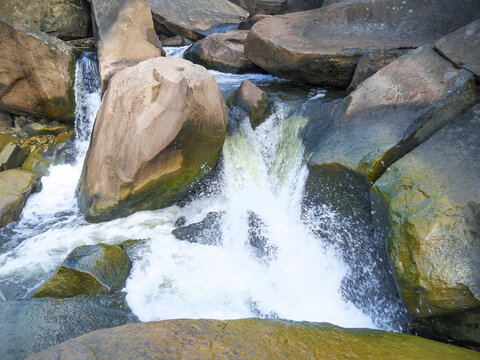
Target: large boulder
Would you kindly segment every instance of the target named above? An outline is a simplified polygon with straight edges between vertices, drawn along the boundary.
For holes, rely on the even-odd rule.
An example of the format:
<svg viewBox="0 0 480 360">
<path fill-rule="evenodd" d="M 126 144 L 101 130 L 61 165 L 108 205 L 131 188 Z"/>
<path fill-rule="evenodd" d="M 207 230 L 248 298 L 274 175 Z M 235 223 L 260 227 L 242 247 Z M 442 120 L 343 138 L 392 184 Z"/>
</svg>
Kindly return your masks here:
<svg viewBox="0 0 480 360">
<path fill-rule="evenodd" d="M 99 70 L 101 79 L 102 90 L 105 91 L 109 80 L 115 73 L 127 67 L 132 66 L 144 60 L 161 56 L 165 54 L 161 44 L 155 32 L 152 17 L 148 3 L 144 0 L 91 0 L 98 51 Z"/>
<path fill-rule="evenodd" d="M 341 102 L 335 105 L 328 115 L 330 122 L 318 135 L 316 148 L 309 161 L 316 165 L 339 164 L 365 175 L 372 183 L 395 161 L 426 139 L 449 121 L 465 111 L 478 102 L 480 98 L 480 90 L 472 73 L 455 67 L 429 47 L 421 47 L 400 58 L 382 69 L 362 83 L 359 87 Z"/>
<path fill-rule="evenodd" d="M 419 317 L 437 316 L 474 309 L 480 307 L 480 190 L 480 186 L 480 104 L 457 118 L 415 149 L 393 164 L 375 184 L 373 188 L 386 200 L 392 224 L 392 231 L 387 244 L 388 252 L 402 299 L 410 312 Z"/>
<path fill-rule="evenodd" d="M 452 62 L 458 67 L 466 69 L 474 73 L 478 77 L 480 78 L 480 20 L 478 20 L 438 40 L 435 44 L 435 49 Z"/>
<path fill-rule="evenodd" d="M 125 325 L 117 328 L 100 330 L 69 341 L 36 354 L 27 359 L 77 359 L 146 359 L 234 359 L 328 359 L 332 360 L 357 359 L 422 359 L 426 360 L 449 359 L 479 359 L 478 352 L 409 335 L 366 329 L 345 329 L 328 324 L 302 323 L 287 321 L 277 321 L 257 319 L 244 319 L 227 321 L 209 320 L 175 320 Z"/>
<path fill-rule="evenodd" d="M 224 33 L 214 33 L 199 41 L 186 50 L 184 58 L 201 65 L 205 66 L 206 68 L 230 73 L 237 73 L 260 72 L 261 70 L 246 57 L 244 53 L 244 43 L 248 33 L 246 30 L 237 30 Z"/>
<path fill-rule="evenodd" d="M 85 0 L 39 0 L 35 1 L 25 0 L 2 0 L 0 3 L 0 13 L 27 26 L 66 40 L 80 38 L 85 38 L 89 35 L 90 10 Z"/>
<path fill-rule="evenodd" d="M 225 103 L 214 77 L 204 68 L 182 59 L 170 58 L 158 58 L 145 61 L 133 67 L 126 69 L 114 76 L 104 97 L 94 128 L 91 142 L 79 184 L 79 202 L 89 221 L 100 221 L 128 215 L 138 210 L 154 209 L 169 206 L 186 194 L 193 183 L 202 178 L 217 161 L 225 138 L 228 113 Z"/>
<path fill-rule="evenodd" d="M 265 92 L 248 80 L 243 80 L 239 89 L 236 90 L 232 96 L 231 101 L 232 105 L 240 107 L 249 118 L 252 128 L 254 129 L 264 121 L 269 115 L 272 109 L 272 105 L 268 98 L 268 96 Z"/>
<path fill-rule="evenodd" d="M 276 15 L 286 13 L 288 10 L 288 0 L 229 0 L 232 2 L 240 6 L 245 9 L 251 14 L 257 14 Z"/>
<path fill-rule="evenodd" d="M 2 49 L 0 53 L 0 108 L 16 114 L 30 114 L 57 120 L 72 121 L 74 117 L 74 110 L 75 106 L 73 89 L 75 60 L 74 48 L 58 39 L 49 36 L 39 31 L 31 29 L 19 24 L 0 14 L 0 42 Z"/>
<path fill-rule="evenodd" d="M 248 12 L 240 7 L 227 0 L 205 0 L 201 1 L 191 0 L 178 0 L 174 1 L 166 0 L 148 0 L 153 16 L 157 32 L 169 36 L 179 35 L 190 39 L 196 41 L 214 32 L 220 32 L 224 28 L 229 28 L 233 31 L 241 21 L 248 17 Z"/>
<path fill-rule="evenodd" d="M 18 219 L 25 203 L 30 194 L 35 191 L 38 185 L 36 174 L 22 170 L 7 170 L 0 172 L 0 228 Z"/>
<path fill-rule="evenodd" d="M 122 289 L 129 274 L 131 263 L 125 251 L 119 246 L 99 244 L 97 245 L 87 245 L 76 248 L 70 253 L 52 277 L 45 282 L 35 293 L 33 297 L 40 298 L 44 297 L 63 298 L 73 297 L 84 294 L 107 293 Z"/>
<path fill-rule="evenodd" d="M 350 83 L 358 60 L 364 53 L 382 49 L 415 48 L 426 43 L 430 43 L 468 23 L 480 16 L 480 2 L 473 0 L 408 1 L 400 0 L 350 0 L 309 11 L 287 14 L 264 19 L 253 26 L 245 43 L 245 52 L 248 58 L 268 72 L 274 75 L 313 84 L 338 88 L 345 88 Z"/>
</svg>

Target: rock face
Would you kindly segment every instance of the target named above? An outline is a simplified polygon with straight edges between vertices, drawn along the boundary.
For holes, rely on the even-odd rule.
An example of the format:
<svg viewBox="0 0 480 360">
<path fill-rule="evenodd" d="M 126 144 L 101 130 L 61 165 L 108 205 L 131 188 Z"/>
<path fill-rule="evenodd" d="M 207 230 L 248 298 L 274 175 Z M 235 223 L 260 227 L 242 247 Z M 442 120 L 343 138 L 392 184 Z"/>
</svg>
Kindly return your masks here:
<svg viewBox="0 0 480 360">
<path fill-rule="evenodd" d="M 0 55 L 0 108 L 12 113 L 21 114 L 30 114 L 55 120 L 71 121 L 74 116 L 74 105 L 73 83 L 75 60 L 73 48 L 60 40 L 14 22 L 0 14 L 0 41 L 2 48 Z"/>
<path fill-rule="evenodd" d="M 206 68 L 230 73 L 238 73 L 257 72 L 262 71 L 246 57 L 244 53 L 244 44 L 248 31 L 237 30 L 224 33 L 214 33 L 199 41 L 186 50 L 184 58 L 201 65 L 205 66 Z"/>
<path fill-rule="evenodd" d="M 414 48 L 433 41 L 467 24 L 480 16 L 480 2 L 473 0 L 408 1 L 407 5 L 403 0 L 351 0 L 313 10 L 278 16 L 260 21 L 250 31 L 245 44 L 245 53 L 250 60 L 271 74 L 295 80 L 329 87 L 342 88 L 347 87 L 352 78 L 356 64 L 362 55 L 373 50 L 385 49 Z M 450 15 L 455 11 L 455 17 Z"/>
<path fill-rule="evenodd" d="M 340 164 L 365 175 L 373 183 L 388 166 L 426 139 L 450 120 L 468 109 L 479 101 L 480 93 L 473 74 L 465 70 L 456 68 L 430 48 L 419 48 L 385 67 L 362 83 L 359 87 L 335 107 L 330 114 L 331 123 L 320 133 L 316 148 L 310 159 L 311 164 Z"/>
<path fill-rule="evenodd" d="M 36 1 L 22 0 L 2 0 L 0 3 L 0 13 L 14 20 L 27 26 L 41 31 L 53 36 L 66 40 L 78 38 L 84 38 L 88 36 L 89 30 L 90 15 L 88 6 L 84 0 L 40 0 Z"/>
<path fill-rule="evenodd" d="M 245 9 L 251 14 L 255 14 L 276 15 L 286 13 L 288 10 L 288 0 L 229 0 L 232 2 L 240 6 Z"/>
<path fill-rule="evenodd" d="M 234 93 L 234 103 L 245 111 L 250 120 L 252 128 L 254 129 L 266 119 L 271 109 L 267 94 L 248 80 L 243 80 L 239 89 Z"/>
<path fill-rule="evenodd" d="M 480 77 L 480 20 L 478 20 L 442 38 L 435 43 L 435 49 L 457 66 L 468 70 L 474 73 L 478 77 Z"/>
<path fill-rule="evenodd" d="M 227 122 L 227 109 L 214 77 L 202 67 L 182 59 L 168 58 L 157 58 L 148 60 L 117 74 L 111 81 L 98 114 L 79 186 L 79 202 L 89 221 L 100 221 L 128 215 L 138 210 L 154 209 L 170 205 L 185 195 L 192 183 L 200 179 L 217 160 L 224 142 Z"/>
<path fill-rule="evenodd" d="M 129 273 L 131 265 L 127 254 L 122 250 L 120 246 L 113 246 L 102 244 L 90 246 L 82 246 L 75 249 L 71 252 L 53 276 L 48 280 L 35 292 L 34 297 L 39 298 L 43 297 L 66 298 L 84 294 L 103 293 L 109 293 L 122 288 Z"/>
<path fill-rule="evenodd" d="M 248 12 L 227 0 L 205 0 L 201 1 L 189 0 L 178 0 L 174 1 L 166 0 L 148 0 L 154 18 L 156 31 L 167 36 L 179 35 L 190 39 L 196 41 L 214 32 L 222 32 L 221 29 L 230 27 L 230 30 L 234 30 L 241 21 L 248 17 Z"/>
<path fill-rule="evenodd" d="M 0 171 L 2 171 L 10 169 L 14 169 L 20 167 L 28 155 L 25 150 L 21 148 L 17 144 L 12 142 L 5 146 L 0 153 Z"/>
<path fill-rule="evenodd" d="M 30 172 L 21 170 L 8 170 L 0 172 L 0 228 L 8 224 L 9 223 L 17 220 L 28 196 L 35 190 L 38 185 L 36 181 L 37 177 L 36 175 Z"/>
<path fill-rule="evenodd" d="M 347 90 L 352 91 L 361 83 L 369 77 L 375 74 L 379 70 L 384 67 L 388 65 L 399 57 L 407 53 L 410 50 L 402 49 L 391 49 L 387 50 L 379 50 L 364 54 L 359 60 L 357 65 L 351 82 Z"/>
<path fill-rule="evenodd" d="M 432 137 L 392 165 L 374 185 L 374 190 L 382 195 L 387 203 L 392 223 L 392 233 L 387 244 L 389 255 L 401 296 L 409 311 L 418 317 L 436 316 L 478 308 L 480 304 L 480 222 L 480 164 L 477 160 L 480 156 L 480 105 L 477 105 L 436 133 Z"/>
<path fill-rule="evenodd" d="M 144 60 L 161 56 L 165 54 L 161 44 L 155 32 L 152 17 L 149 6 L 145 0 L 91 0 L 95 24 L 96 36 L 98 49 L 99 69 L 101 80 L 102 90 L 105 91 L 108 82 L 113 75 L 120 70 L 138 63 Z"/>
<path fill-rule="evenodd" d="M 131 359 L 144 358 L 173 359 L 263 359 L 267 360 L 280 359 L 399 359 L 417 359 L 420 353 L 423 360 L 450 359 L 478 359 L 478 352 L 413 336 L 366 329 L 345 329 L 327 324 L 301 323 L 255 319 L 227 321 L 203 320 L 175 320 L 137 324 L 131 324 L 116 328 L 100 330 L 69 341 L 32 356 L 27 359 Z"/>
<path fill-rule="evenodd" d="M 183 226 L 173 230 L 172 233 L 177 239 L 193 243 L 197 243 L 209 245 L 216 245 L 221 243 L 222 239 L 222 230 L 221 228 L 223 213 L 219 212 L 210 212 L 202 221 L 185 226 Z"/>
</svg>

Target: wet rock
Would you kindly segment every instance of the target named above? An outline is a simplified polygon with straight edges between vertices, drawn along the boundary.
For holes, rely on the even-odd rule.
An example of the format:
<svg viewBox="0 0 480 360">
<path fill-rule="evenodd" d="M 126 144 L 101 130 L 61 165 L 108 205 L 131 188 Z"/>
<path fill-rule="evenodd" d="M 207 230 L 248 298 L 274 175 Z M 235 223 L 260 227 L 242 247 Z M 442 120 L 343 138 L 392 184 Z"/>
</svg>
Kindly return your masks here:
<svg viewBox="0 0 480 360">
<path fill-rule="evenodd" d="M 422 47 L 409 53 L 379 71 L 365 81 L 352 93 L 330 111 L 330 122 L 319 136 L 316 148 L 309 161 L 312 164 L 339 164 L 365 175 L 372 183 L 394 162 L 416 146 L 424 141 L 436 131 L 458 115 L 465 111 L 478 102 L 480 98 L 480 92 L 473 75 L 469 72 L 455 67 L 430 48 Z"/>
<path fill-rule="evenodd" d="M 185 226 L 183 226 L 173 230 L 172 233 L 177 239 L 194 243 L 198 243 L 208 245 L 216 245 L 222 243 L 222 231 L 221 226 L 224 213 L 220 212 L 210 212 L 202 221 Z"/>
<path fill-rule="evenodd" d="M 480 20 L 476 20 L 470 24 L 442 38 L 435 43 L 435 49 L 450 61 L 454 63 L 457 67 L 466 69 L 474 73 L 477 77 L 480 77 Z"/>
<path fill-rule="evenodd" d="M 250 30 L 253 26 L 253 25 L 262 20 L 266 18 L 271 17 L 271 15 L 257 14 L 256 15 L 252 15 L 250 16 L 245 20 L 240 23 L 238 27 L 238 30 Z"/>
<path fill-rule="evenodd" d="M 227 0 L 205 0 L 201 1 L 189 0 L 178 0 L 174 1 L 166 0 L 148 0 L 153 16 L 157 32 L 170 37 L 177 35 L 196 41 L 210 34 L 217 32 L 224 32 L 226 28 L 234 30 L 240 22 L 247 18 L 248 12 Z"/>
<path fill-rule="evenodd" d="M 261 70 L 248 59 L 244 53 L 244 44 L 248 31 L 235 30 L 224 33 L 215 33 L 210 35 L 203 39 L 198 41 L 185 51 L 184 58 L 210 69 L 231 73 L 261 72 Z"/>
<path fill-rule="evenodd" d="M 12 135 L 0 133 L 0 153 L 8 144 L 13 143 L 17 143 L 18 139 Z"/>
<path fill-rule="evenodd" d="M 268 228 L 259 215 L 252 211 L 248 211 L 248 241 L 250 245 L 254 250 L 257 257 L 262 258 L 272 258 L 276 256 L 277 247 L 270 244 L 268 237 Z"/>
<path fill-rule="evenodd" d="M 84 38 L 88 36 L 90 19 L 90 11 L 87 3 L 83 0 L 39 0 L 35 1 L 23 0 L 2 0 L 0 3 L 0 14 L 4 15 L 20 23 L 59 38 L 64 39 Z"/>
<path fill-rule="evenodd" d="M 480 2 L 473 0 L 449 0 L 410 2 L 406 4 L 401 0 L 352 0 L 313 10 L 277 16 L 260 21 L 252 28 L 245 42 L 245 53 L 250 60 L 266 71 L 277 76 L 313 84 L 337 88 L 346 88 L 351 81 L 356 64 L 362 55 L 373 50 L 387 49 L 414 48 L 437 40 L 440 36 L 445 35 L 467 24 L 480 16 Z"/>
<path fill-rule="evenodd" d="M 22 148 L 13 142 L 6 145 L 0 153 L 0 171 L 19 168 L 27 157 L 29 155 Z"/>
<path fill-rule="evenodd" d="M 251 14 L 257 14 L 276 15 L 286 13 L 288 10 L 288 0 L 229 0 L 232 2 L 240 6 L 245 9 Z"/>
<path fill-rule="evenodd" d="M 452 359 L 478 359 L 478 352 L 409 335 L 366 329 L 345 329 L 328 324 L 253 319 L 227 321 L 209 320 L 174 320 L 126 325 L 117 328 L 100 330 L 51 348 L 28 359 L 113 359 L 157 358 L 166 359 L 190 358 L 201 359 L 329 359 L 410 359 L 418 358 L 420 353 L 423 360 Z"/>
<path fill-rule="evenodd" d="M 267 94 L 248 80 L 243 80 L 240 87 L 233 96 L 233 101 L 234 105 L 239 106 L 245 111 L 250 120 L 252 128 L 254 129 L 264 121 L 268 117 L 271 112 L 271 104 L 269 101 Z"/>
<path fill-rule="evenodd" d="M 165 55 L 160 42 L 155 32 L 150 8 L 145 0 L 91 0 L 96 32 L 96 36 L 98 51 L 99 69 L 101 80 L 102 91 L 106 90 L 107 84 L 113 75 L 117 72 L 145 60 Z"/>
<path fill-rule="evenodd" d="M 177 36 L 169 37 L 165 37 L 165 39 L 162 39 L 162 44 L 165 46 L 184 46 L 191 45 L 193 42 L 190 40 L 186 38 L 176 35 Z"/>
<path fill-rule="evenodd" d="M 45 176 L 48 172 L 48 168 L 50 163 L 39 151 L 35 151 L 30 154 L 23 163 L 21 167 L 22 170 L 28 171 L 33 173 L 40 177 Z"/>
<path fill-rule="evenodd" d="M 82 38 L 84 39 L 80 39 L 68 41 L 68 44 L 76 48 L 77 50 L 82 51 L 94 51 L 96 50 L 96 46 L 95 39 L 93 38 Z"/>
<path fill-rule="evenodd" d="M 117 74 L 111 81 L 98 114 L 89 150 L 79 184 L 79 203 L 89 221 L 101 221 L 128 215 L 138 210 L 155 209 L 171 205 L 186 195 L 191 186 L 201 179 L 217 161 L 225 138 L 228 111 L 215 79 L 206 69 L 183 59 L 167 58 L 157 58 L 148 60 Z"/>
<path fill-rule="evenodd" d="M 32 137 L 30 136 L 52 135 L 57 135 L 68 130 L 67 126 L 63 125 L 59 125 L 53 126 L 45 125 L 38 123 L 31 123 L 22 128 L 22 130 L 18 132 L 18 136 L 25 136 Z"/>
<path fill-rule="evenodd" d="M 384 197 L 387 204 L 392 224 L 392 231 L 387 243 L 388 252 L 402 299 L 410 312 L 418 317 L 438 316 L 478 309 L 480 305 L 480 275 L 478 271 L 480 267 L 480 186 L 480 165 L 477 160 L 480 155 L 480 104 L 458 117 L 419 146 L 392 165 L 375 184 L 373 189 Z"/>
<path fill-rule="evenodd" d="M 104 295 L 93 297 L 81 296 L 68 299 L 33 299 L 4 301 L 0 302 L 0 351 L 3 360 L 14 360 L 21 359 L 67 340 L 77 337 L 95 330 L 117 326 L 138 321 L 126 304 L 122 293 L 111 295 Z"/>
<path fill-rule="evenodd" d="M 75 106 L 73 90 L 75 61 L 74 48 L 58 39 L 49 36 L 39 31 L 28 28 L 0 15 L 0 41 L 2 48 L 0 55 L 1 70 L 0 75 L 0 108 L 14 114 L 30 114 L 51 119 L 65 121 L 72 121 L 74 117 L 74 110 Z"/>
<path fill-rule="evenodd" d="M 179 217 L 175 222 L 175 227 L 181 227 L 185 225 L 186 223 L 186 218 L 183 216 Z"/>
<path fill-rule="evenodd" d="M 107 293 L 123 288 L 131 266 L 130 260 L 124 250 L 117 246 L 98 244 L 99 245 L 82 246 L 75 249 L 70 253 L 52 277 L 45 282 L 35 293 L 32 297 L 39 298 L 45 297 L 60 298 L 65 298 L 72 297 L 84 294 Z"/>
<path fill-rule="evenodd" d="M 8 170 L 0 172 L 0 228 L 18 219 L 25 203 L 28 197 L 32 192 L 36 191 L 39 185 L 37 181 L 37 176 L 30 172 L 22 170 Z"/>
<path fill-rule="evenodd" d="M 373 75 L 379 70 L 384 67 L 388 65 L 399 57 L 405 54 L 411 50 L 405 49 L 390 49 L 386 50 L 380 50 L 364 54 L 359 60 L 357 65 L 351 82 L 347 90 L 352 91 L 361 83 L 368 78 Z"/>
</svg>

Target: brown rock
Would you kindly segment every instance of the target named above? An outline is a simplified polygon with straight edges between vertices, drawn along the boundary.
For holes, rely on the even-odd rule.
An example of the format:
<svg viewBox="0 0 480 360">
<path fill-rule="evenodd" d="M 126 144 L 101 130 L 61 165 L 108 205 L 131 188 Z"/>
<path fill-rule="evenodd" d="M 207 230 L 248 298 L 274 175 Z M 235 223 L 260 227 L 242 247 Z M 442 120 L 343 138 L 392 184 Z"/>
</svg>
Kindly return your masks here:
<svg viewBox="0 0 480 360">
<path fill-rule="evenodd" d="M 232 2 L 240 6 L 245 9 L 251 14 L 257 14 L 276 15 L 286 13 L 288 10 L 288 0 L 229 0 Z"/>
<path fill-rule="evenodd" d="M 410 50 L 404 49 L 390 49 L 388 50 L 379 50 L 364 54 L 360 59 L 357 65 L 351 82 L 347 90 L 352 91 L 362 82 L 374 74 L 379 70 L 384 67 L 388 65 L 399 57 L 407 53 Z"/>
<path fill-rule="evenodd" d="M 338 88 L 346 88 L 351 81 L 356 64 L 362 55 L 373 50 L 385 49 L 414 48 L 433 41 L 470 22 L 480 16 L 480 2 L 473 0 L 465 0 L 411 1 L 406 3 L 402 0 L 350 0 L 314 10 L 277 16 L 259 21 L 250 31 L 245 44 L 245 53 L 250 60 L 268 72 L 274 75 L 313 84 Z"/>
<path fill-rule="evenodd" d="M 211 33 L 218 32 L 223 28 L 230 27 L 230 30 L 234 30 L 239 23 L 248 17 L 248 12 L 227 0 L 204 0 L 200 1 L 192 0 L 148 0 L 153 15 L 156 31 L 170 37 L 175 35 L 179 35 L 190 39 L 196 41 Z"/>
<path fill-rule="evenodd" d="M 258 125 L 262 123 L 268 115 L 269 111 L 269 107 L 268 98 L 267 94 L 248 80 L 243 80 L 240 87 L 239 91 L 236 92 L 236 104 L 237 104 L 244 109 L 249 117 L 251 125 L 255 129 Z"/>
<path fill-rule="evenodd" d="M 186 38 L 176 35 L 177 36 L 170 37 L 166 37 L 162 38 L 162 44 L 165 46 L 184 46 L 193 44 L 194 43 L 190 40 Z"/>
<path fill-rule="evenodd" d="M 435 49 L 452 62 L 458 67 L 466 69 L 474 73 L 478 77 L 480 77 L 480 19 L 442 38 L 435 43 Z"/>
<path fill-rule="evenodd" d="M 155 58 L 126 69 L 114 76 L 104 97 L 94 128 L 91 143 L 79 184 L 79 202 L 89 221 L 99 221 L 128 215 L 139 210 L 154 209 L 170 205 L 184 196 L 191 184 L 202 177 L 217 160 L 224 141 L 227 121 L 227 109 L 214 77 L 203 68 L 183 59 L 167 58 Z"/>
<path fill-rule="evenodd" d="M 208 36 L 204 39 L 198 41 L 185 52 L 184 58 L 201 65 L 207 68 L 230 73 L 238 73 L 257 72 L 261 70 L 248 59 L 244 53 L 244 43 L 249 31 L 242 31 L 238 30 L 225 33 L 215 33 Z"/>
<path fill-rule="evenodd" d="M 14 22 L 0 14 L 0 42 L 2 49 L 0 53 L 0 108 L 12 113 L 23 114 L 29 114 L 59 120 L 68 121 L 74 119 L 74 98 L 73 89 L 75 60 L 74 55 L 74 48 L 57 39 Z"/>
<path fill-rule="evenodd" d="M 250 16 L 245 20 L 240 23 L 238 27 L 238 30 L 250 30 L 253 26 L 253 25 L 262 20 L 266 18 L 271 17 L 271 15 L 257 14 L 256 15 Z"/>
<path fill-rule="evenodd" d="M 34 1 L 26 0 L 2 0 L 0 3 L 0 13 L 14 20 L 27 26 L 41 31 L 62 39 L 67 39 L 84 38 L 88 36 L 90 24 L 90 11 L 84 0 L 38 0 Z"/>
<path fill-rule="evenodd" d="M 14 169 L 20 167 L 29 154 L 21 148 L 17 144 L 12 142 L 6 145 L 0 153 L 0 171 L 2 171 L 10 169 Z"/>
<path fill-rule="evenodd" d="M 316 149 L 309 160 L 312 164 L 339 164 L 365 175 L 372 183 L 394 162 L 425 140 L 451 120 L 468 109 L 480 100 L 480 91 L 472 73 L 465 70 L 456 68 L 430 48 L 419 48 L 393 62 L 359 85 L 359 87 L 333 109 L 330 115 L 331 123 L 319 136 Z"/>
<path fill-rule="evenodd" d="M 144 60 L 165 55 L 161 44 L 155 32 L 152 17 L 149 6 L 145 0 L 91 0 L 95 24 L 99 59 L 99 69 L 102 87 L 102 91 L 105 91 L 108 82 L 115 73 L 123 69 L 136 64 Z"/>
<path fill-rule="evenodd" d="M 429 340 L 415 336 L 368 329 L 345 329 L 328 324 L 254 319 L 224 321 L 212 320 L 174 320 L 136 324 L 130 324 L 115 328 L 99 330 L 66 342 L 29 357 L 30 360 L 49 359 L 67 360 L 100 359 L 161 359 L 165 360 L 182 359 L 228 359 L 232 360 L 249 359 L 275 360 L 282 359 L 327 359 L 331 360 L 362 359 L 368 360 L 383 359 L 409 360 L 414 359 L 431 360 L 446 359 L 478 359 L 479 355 L 475 351 Z"/>
<path fill-rule="evenodd" d="M 0 172 L 0 228 L 3 227 L 9 223 L 17 220 L 29 195 L 35 190 L 38 185 L 36 182 L 37 180 L 37 176 L 30 172 L 22 170 L 8 170 Z"/>
</svg>

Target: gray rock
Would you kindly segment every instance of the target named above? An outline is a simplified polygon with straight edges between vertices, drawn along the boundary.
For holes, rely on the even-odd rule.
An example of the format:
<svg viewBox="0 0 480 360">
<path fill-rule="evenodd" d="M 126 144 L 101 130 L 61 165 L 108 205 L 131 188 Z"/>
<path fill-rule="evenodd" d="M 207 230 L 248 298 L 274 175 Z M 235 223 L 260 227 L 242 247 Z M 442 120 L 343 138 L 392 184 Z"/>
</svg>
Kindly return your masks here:
<svg viewBox="0 0 480 360">
<path fill-rule="evenodd" d="M 15 143 L 10 143 L 6 145 L 0 153 L 0 171 L 19 168 L 27 157 L 28 155 L 24 149 L 23 149 Z"/>
</svg>

